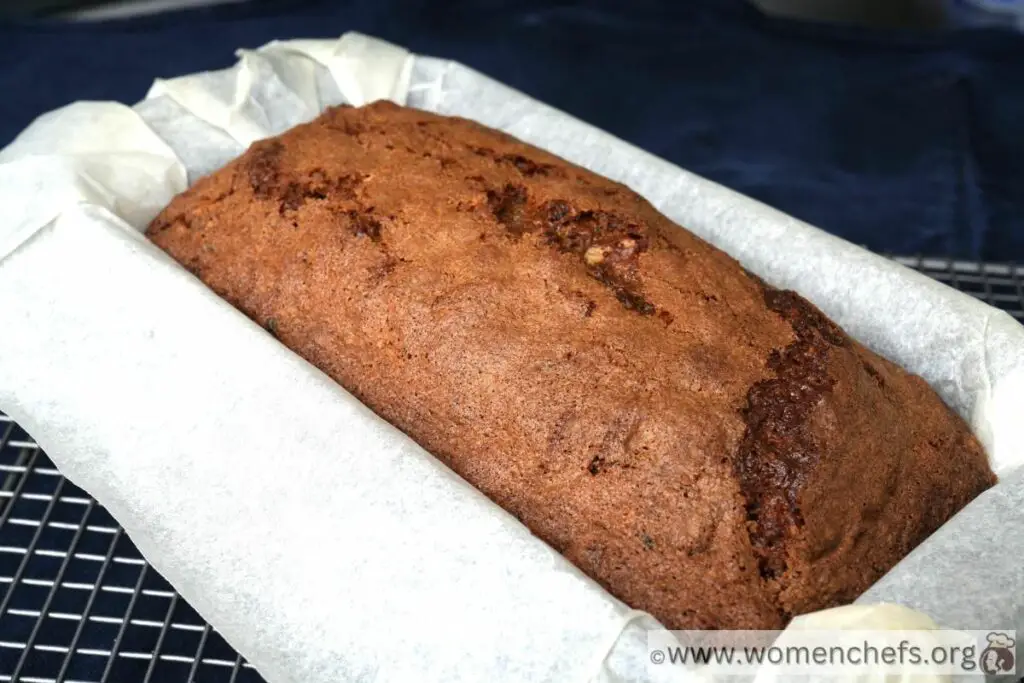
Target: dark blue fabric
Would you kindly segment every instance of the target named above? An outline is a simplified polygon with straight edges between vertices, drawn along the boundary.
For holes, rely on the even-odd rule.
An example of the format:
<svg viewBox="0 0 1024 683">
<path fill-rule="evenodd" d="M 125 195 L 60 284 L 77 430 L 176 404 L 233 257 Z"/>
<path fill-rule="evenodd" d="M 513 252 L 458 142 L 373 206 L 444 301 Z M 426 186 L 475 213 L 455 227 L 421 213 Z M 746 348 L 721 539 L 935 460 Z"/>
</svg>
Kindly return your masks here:
<svg viewBox="0 0 1024 683">
<path fill-rule="evenodd" d="M 680 165 L 851 240 L 884 251 L 998 260 L 1024 259 L 1024 37 L 994 32 L 933 35 L 887 34 L 817 27 L 766 19 L 738 0 L 594 0 L 571 2 L 492 0 L 354 0 L 262 2 L 84 27 L 52 25 L 0 27 L 0 143 L 6 143 L 37 114 L 76 99 L 115 99 L 131 103 L 142 97 L 152 78 L 229 66 L 236 47 L 254 47 L 275 38 L 328 37 L 357 29 L 402 44 L 417 52 L 456 59 Z"/>
</svg>

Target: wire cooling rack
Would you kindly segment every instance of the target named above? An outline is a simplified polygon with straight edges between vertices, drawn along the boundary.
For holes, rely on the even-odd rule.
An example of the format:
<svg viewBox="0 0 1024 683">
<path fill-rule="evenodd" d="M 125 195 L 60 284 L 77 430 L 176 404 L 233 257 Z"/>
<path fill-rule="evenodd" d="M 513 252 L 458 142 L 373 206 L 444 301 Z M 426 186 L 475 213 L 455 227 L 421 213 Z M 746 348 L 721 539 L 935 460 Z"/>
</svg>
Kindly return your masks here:
<svg viewBox="0 0 1024 683">
<path fill-rule="evenodd" d="M 42 451 L 21 428 L 0 413 L 0 680 L 32 683 L 259 683 L 262 678 L 150 567 L 110 514 L 79 488 L 62 477 Z M 894 259 L 979 298 L 1024 321 L 1024 267 L 917 258 Z"/>
</svg>

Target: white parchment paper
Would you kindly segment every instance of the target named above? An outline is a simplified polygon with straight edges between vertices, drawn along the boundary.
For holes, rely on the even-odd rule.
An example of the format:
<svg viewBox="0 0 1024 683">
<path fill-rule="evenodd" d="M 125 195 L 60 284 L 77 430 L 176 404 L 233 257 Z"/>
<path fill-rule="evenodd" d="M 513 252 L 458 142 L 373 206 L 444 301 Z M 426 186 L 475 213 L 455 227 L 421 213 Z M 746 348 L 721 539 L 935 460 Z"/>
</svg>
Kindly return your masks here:
<svg viewBox="0 0 1024 683">
<path fill-rule="evenodd" d="M 1013 472 L 1024 459 L 1024 328 L 1000 311 L 666 163 L 455 63 L 415 55 L 355 33 L 338 40 L 278 42 L 244 53 L 233 69 L 156 82 L 145 100 L 132 108 L 110 103 L 78 103 L 41 117 L 0 155 L 0 304 L 7 330 L 0 337 L 0 407 L 32 433 L 65 474 L 109 508 L 149 560 L 271 683 L 346 681 L 558 681 L 699 680 L 698 672 L 649 666 L 645 633 L 659 624 L 618 602 L 408 439 L 221 300 L 142 237 L 141 229 L 177 192 L 242 152 L 252 141 L 281 132 L 340 101 L 358 105 L 381 98 L 479 120 L 633 187 L 674 220 L 727 250 L 772 283 L 801 291 L 868 346 L 925 377 L 980 435 L 1003 482 L 971 505 L 882 580 L 862 601 L 904 603 L 948 628 L 1023 628 L 1024 578 L 1013 551 L 1024 543 L 1023 483 Z M 889 607 L 870 612 L 885 624 Z"/>
</svg>

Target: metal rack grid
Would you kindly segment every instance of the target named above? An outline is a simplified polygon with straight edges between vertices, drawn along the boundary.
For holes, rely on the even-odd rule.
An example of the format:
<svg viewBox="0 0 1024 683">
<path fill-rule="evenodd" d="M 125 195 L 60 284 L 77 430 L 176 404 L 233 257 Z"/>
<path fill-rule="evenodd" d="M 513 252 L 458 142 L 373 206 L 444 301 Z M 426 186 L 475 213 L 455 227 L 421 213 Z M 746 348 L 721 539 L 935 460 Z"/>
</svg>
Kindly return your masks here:
<svg viewBox="0 0 1024 683">
<path fill-rule="evenodd" d="M 83 491 L 62 477 L 26 432 L 0 413 L 0 680 L 27 683 L 106 683 L 110 682 L 259 683 L 262 678 L 151 568 L 111 516 Z M 975 296 L 1024 321 L 1024 266 L 985 264 L 934 259 L 901 257 L 894 259 Z"/>
<path fill-rule="evenodd" d="M 0 652 L 0 681 L 42 682 L 150 682 L 255 683 L 262 680 L 147 563 L 110 514 L 83 491 L 63 477 L 29 436 L 6 416 L 0 415 Z"/>
</svg>

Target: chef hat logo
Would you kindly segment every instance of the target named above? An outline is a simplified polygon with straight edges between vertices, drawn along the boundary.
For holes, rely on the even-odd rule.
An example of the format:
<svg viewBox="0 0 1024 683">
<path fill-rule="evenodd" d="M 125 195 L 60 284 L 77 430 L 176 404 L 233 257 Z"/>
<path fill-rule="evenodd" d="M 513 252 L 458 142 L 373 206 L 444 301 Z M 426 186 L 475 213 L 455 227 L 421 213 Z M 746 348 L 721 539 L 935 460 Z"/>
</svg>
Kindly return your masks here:
<svg viewBox="0 0 1024 683">
<path fill-rule="evenodd" d="M 998 632 L 992 632 L 987 635 L 988 645 L 982 652 L 979 658 L 980 667 L 984 673 L 991 675 L 1007 673 L 1013 673 L 1015 666 L 1015 655 L 1014 650 L 1015 640 L 1006 633 Z"/>
<path fill-rule="evenodd" d="M 1015 643 L 1014 639 L 1003 633 L 997 632 L 987 634 L 987 640 L 990 648 L 1012 649 Z"/>
</svg>

